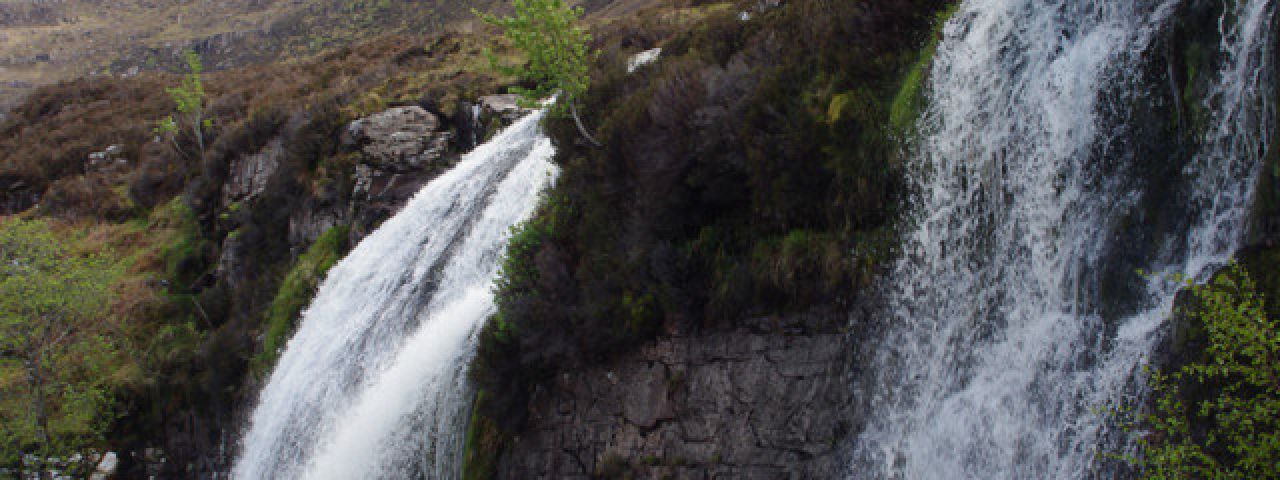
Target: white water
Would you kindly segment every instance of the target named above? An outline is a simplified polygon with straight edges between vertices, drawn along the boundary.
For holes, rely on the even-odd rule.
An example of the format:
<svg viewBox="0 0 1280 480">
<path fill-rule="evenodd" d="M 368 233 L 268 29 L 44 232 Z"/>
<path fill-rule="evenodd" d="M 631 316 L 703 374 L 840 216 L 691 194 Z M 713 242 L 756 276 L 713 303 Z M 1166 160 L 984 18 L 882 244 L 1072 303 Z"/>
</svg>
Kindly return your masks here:
<svg viewBox="0 0 1280 480">
<path fill-rule="evenodd" d="M 1100 451 L 1110 434 L 1105 410 L 1140 388 L 1139 370 L 1158 340 L 1176 292 L 1169 282 L 1151 280 L 1135 313 L 1103 319 L 1094 279 L 1127 214 L 1141 202 L 1144 191 L 1123 180 L 1133 155 L 1125 155 L 1124 126 L 1112 117 L 1136 91 L 1148 47 L 1170 24 L 1177 0 L 967 0 L 948 23 L 931 72 L 928 110 L 921 121 L 912 166 L 917 192 L 902 257 L 888 281 L 891 288 L 887 332 L 872 360 L 869 423 L 856 442 L 852 477 L 913 479 L 1086 478 L 1099 476 Z M 1202 151 L 1186 169 L 1187 230 L 1168 239 L 1147 270 L 1200 277 L 1230 257 L 1243 233 L 1245 215 L 1269 130 L 1264 55 L 1272 31 L 1274 8 L 1270 0 L 1240 0 L 1223 20 L 1225 60 L 1207 105 L 1213 116 Z"/>
<path fill-rule="evenodd" d="M 459 164 L 424 187 L 401 212 L 386 222 L 329 271 L 259 399 L 232 475 L 243 480 L 298 478 L 317 479 L 452 478 L 458 475 L 470 390 L 464 371 L 474 353 L 478 329 L 493 310 L 491 287 L 510 227 L 530 215 L 542 190 L 550 183 L 555 172 L 551 142 L 539 132 L 540 112 L 527 116 L 463 158 Z"/>
</svg>

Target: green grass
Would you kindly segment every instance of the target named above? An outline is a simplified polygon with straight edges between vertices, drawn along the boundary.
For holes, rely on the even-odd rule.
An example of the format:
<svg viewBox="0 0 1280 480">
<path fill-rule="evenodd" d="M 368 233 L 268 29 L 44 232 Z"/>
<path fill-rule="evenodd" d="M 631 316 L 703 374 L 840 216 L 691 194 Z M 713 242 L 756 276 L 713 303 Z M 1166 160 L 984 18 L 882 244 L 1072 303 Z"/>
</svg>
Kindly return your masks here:
<svg viewBox="0 0 1280 480">
<path fill-rule="evenodd" d="M 299 257 L 294 266 L 284 279 L 266 314 L 262 351 L 252 361 L 253 371 L 264 374 L 273 367 L 278 356 L 294 327 L 299 314 L 309 303 L 320 282 L 331 267 L 340 259 L 347 248 L 349 228 L 344 225 L 331 228 L 321 235 L 309 249 Z"/>
<path fill-rule="evenodd" d="M 941 36 L 941 30 L 958 9 L 958 2 L 937 13 L 935 23 L 934 30 L 916 62 L 912 66 L 906 75 L 890 106 L 890 117 L 889 122 L 893 132 L 901 135 L 908 134 L 912 130 L 919 115 L 925 106 L 924 87 L 925 76 L 933 61 Z"/>
<path fill-rule="evenodd" d="M 192 210 L 182 201 L 181 197 L 176 197 L 168 203 L 156 209 L 149 220 L 148 230 L 164 226 L 171 228 L 174 233 L 161 248 L 164 261 L 166 278 L 182 287 L 193 279 L 192 275 L 199 273 L 186 271 L 185 264 L 202 256 L 204 242 L 200 234 L 198 222 Z"/>
</svg>

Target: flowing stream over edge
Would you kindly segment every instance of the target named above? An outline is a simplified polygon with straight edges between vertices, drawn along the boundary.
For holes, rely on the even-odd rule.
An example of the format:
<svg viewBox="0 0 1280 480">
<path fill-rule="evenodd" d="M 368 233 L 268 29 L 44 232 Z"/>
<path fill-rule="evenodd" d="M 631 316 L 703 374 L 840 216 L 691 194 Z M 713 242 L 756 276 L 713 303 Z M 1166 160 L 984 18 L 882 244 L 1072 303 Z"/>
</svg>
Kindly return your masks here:
<svg viewBox="0 0 1280 480">
<path fill-rule="evenodd" d="M 327 274 L 260 396 L 231 476 L 238 479 L 454 478 L 459 472 L 467 410 L 472 394 L 465 375 L 481 325 L 494 310 L 491 288 L 511 227 L 532 214 L 541 191 L 553 181 L 557 169 L 549 162 L 555 150 L 540 130 L 541 111 L 523 118 L 464 157 L 455 167 L 429 183 L 398 213 L 361 242 Z"/>
<path fill-rule="evenodd" d="M 1145 269 L 1155 273 L 1138 294 L 1140 306 L 1114 319 L 1104 316 L 1094 275 L 1124 230 L 1122 223 L 1146 193 L 1126 177 L 1125 100 L 1136 94 L 1145 53 L 1172 19 L 1178 0 L 967 0 L 947 24 L 931 70 L 927 100 L 910 166 L 916 194 L 900 260 L 888 278 L 887 331 L 871 356 L 868 424 L 855 441 L 851 478 L 1087 478 L 1101 476 L 1100 455 L 1111 443 L 1107 409 L 1141 394 L 1141 368 L 1159 340 L 1179 285 L 1163 279 L 1174 272 L 1201 279 L 1230 258 L 1243 235 L 1253 187 L 1272 129 L 1270 45 L 1273 40 L 1275 6 L 1271 0 L 1230 0 L 1222 20 L 1221 63 L 1205 106 L 1212 116 L 1199 151 L 1183 170 L 1182 205 L 1187 225 L 1171 233 Z M 1119 122 L 1103 113 L 1118 111 Z"/>
</svg>

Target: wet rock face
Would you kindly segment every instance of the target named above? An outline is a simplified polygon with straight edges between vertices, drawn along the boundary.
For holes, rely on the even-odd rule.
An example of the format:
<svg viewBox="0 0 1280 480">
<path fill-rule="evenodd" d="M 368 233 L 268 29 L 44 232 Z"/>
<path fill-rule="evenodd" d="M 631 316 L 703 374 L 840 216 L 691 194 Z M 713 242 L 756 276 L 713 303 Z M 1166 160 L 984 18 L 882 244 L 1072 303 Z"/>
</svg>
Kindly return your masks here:
<svg viewBox="0 0 1280 480">
<path fill-rule="evenodd" d="M 456 163 L 463 148 L 458 144 L 455 132 L 446 129 L 439 117 L 419 106 L 406 106 L 393 108 L 355 121 L 348 126 L 343 141 L 349 145 L 359 147 L 360 155 L 353 172 L 353 187 L 346 215 L 351 219 L 353 242 L 374 229 L 382 221 L 388 218 L 413 196 L 425 183 Z"/>
<path fill-rule="evenodd" d="M 342 136 L 343 146 L 357 154 L 351 174 L 351 190 L 313 197 L 289 217 L 289 242 L 298 246 L 309 244 L 327 230 L 340 224 L 351 226 L 351 243 L 355 244 L 393 215 L 429 181 L 456 164 L 461 155 L 483 140 L 487 131 L 497 131 L 528 112 L 518 107 L 515 97 L 505 100 L 507 96 L 484 97 L 477 105 L 463 105 L 454 118 L 442 118 L 419 106 L 400 106 L 367 116 L 348 125 Z M 250 165 L 265 164 L 241 159 L 237 165 L 257 173 Z M 238 182 L 251 186 L 252 182 Z"/>
<path fill-rule="evenodd" d="M 827 327 L 813 328 L 814 318 L 768 319 L 735 330 L 663 338 L 639 351 L 603 365 L 558 376 L 552 384 L 534 394 L 525 428 L 501 460 L 499 478 L 687 478 L 691 479 L 790 478 L 836 478 L 843 468 L 842 446 L 854 428 L 856 407 L 850 336 L 839 332 L 832 316 Z"/>
</svg>

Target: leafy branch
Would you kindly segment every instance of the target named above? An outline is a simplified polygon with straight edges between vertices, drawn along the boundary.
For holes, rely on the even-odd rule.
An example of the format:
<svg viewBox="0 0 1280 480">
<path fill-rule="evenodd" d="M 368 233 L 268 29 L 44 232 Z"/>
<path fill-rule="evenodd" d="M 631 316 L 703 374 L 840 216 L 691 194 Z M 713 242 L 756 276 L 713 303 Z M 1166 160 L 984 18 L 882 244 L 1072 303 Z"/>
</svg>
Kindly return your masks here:
<svg viewBox="0 0 1280 480">
<path fill-rule="evenodd" d="M 188 68 L 188 72 L 177 87 L 166 88 L 166 91 L 174 102 L 177 116 L 171 115 L 159 121 L 155 129 L 156 134 L 168 137 L 174 145 L 181 152 L 176 138 L 184 128 L 190 128 L 202 156 L 205 151 L 205 130 L 212 128 L 212 120 L 204 117 L 207 106 L 207 95 L 201 77 L 203 65 L 199 56 L 195 51 L 187 50 L 183 55 Z"/>
<path fill-rule="evenodd" d="M 1142 457 L 1128 459 L 1143 470 L 1143 478 L 1154 480 L 1201 478 L 1228 479 L 1280 478 L 1280 321 L 1268 317 L 1263 298 L 1246 272 L 1238 266 L 1233 266 L 1217 276 L 1210 285 L 1190 286 L 1195 305 L 1188 313 L 1192 321 L 1203 327 L 1207 342 L 1202 357 L 1171 373 L 1151 372 L 1149 380 L 1155 395 L 1154 411 L 1139 417 L 1136 427 L 1144 431 L 1138 440 Z"/>
<path fill-rule="evenodd" d="M 585 94 L 590 85 L 589 64 L 595 54 L 587 47 L 592 37 L 577 24 L 584 13 L 582 7 L 570 7 L 561 0 L 512 0 L 515 14 L 506 18 L 473 10 L 483 21 L 503 29 L 505 38 L 526 55 L 528 62 L 517 66 L 502 65 L 492 52 L 487 52 L 492 67 L 506 75 L 512 75 L 537 85 L 531 89 L 517 87 L 512 90 L 531 103 L 559 93 L 561 99 L 547 112 L 553 116 L 571 115 L 580 134 L 596 147 L 601 145 L 586 129 L 578 112 L 576 101 Z"/>
</svg>

